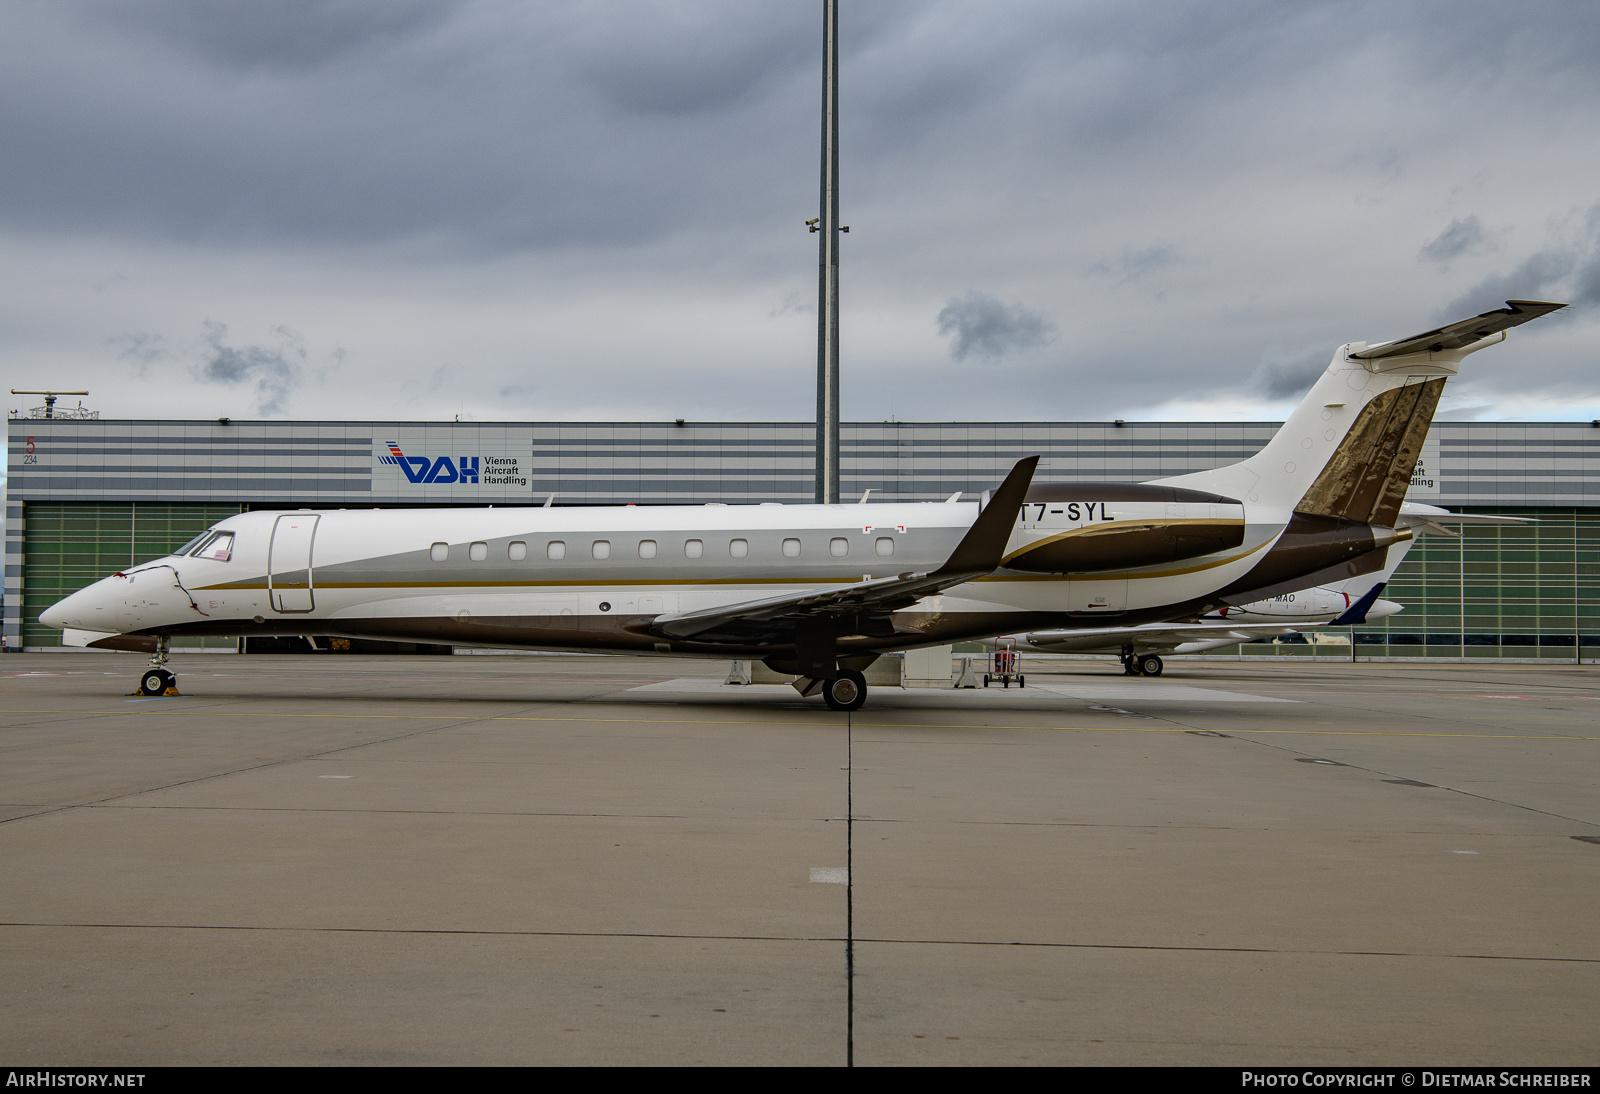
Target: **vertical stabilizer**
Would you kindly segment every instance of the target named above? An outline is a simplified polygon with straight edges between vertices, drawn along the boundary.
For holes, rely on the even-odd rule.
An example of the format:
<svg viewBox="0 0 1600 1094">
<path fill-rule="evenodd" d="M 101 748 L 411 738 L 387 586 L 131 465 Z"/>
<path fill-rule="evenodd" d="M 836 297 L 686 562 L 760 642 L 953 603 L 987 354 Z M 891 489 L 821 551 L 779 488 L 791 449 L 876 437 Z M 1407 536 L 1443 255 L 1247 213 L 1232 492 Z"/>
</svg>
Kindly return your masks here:
<svg viewBox="0 0 1600 1094">
<path fill-rule="evenodd" d="M 1445 385 L 1445 377 L 1416 379 L 1377 394 L 1361 410 L 1354 423 L 1294 510 L 1299 513 L 1348 519 L 1388 527 L 1393 527 Z"/>
<path fill-rule="evenodd" d="M 1528 301 L 1509 301 L 1506 307 L 1415 336 L 1381 344 L 1353 343 L 1340 347 L 1326 370 L 1265 448 L 1243 462 L 1203 472 L 1156 480 L 1162 484 L 1205 490 L 1281 511 L 1388 527 L 1393 526 L 1447 378 L 1456 374 L 1464 356 L 1505 339 L 1504 331 L 1566 305 Z"/>
</svg>

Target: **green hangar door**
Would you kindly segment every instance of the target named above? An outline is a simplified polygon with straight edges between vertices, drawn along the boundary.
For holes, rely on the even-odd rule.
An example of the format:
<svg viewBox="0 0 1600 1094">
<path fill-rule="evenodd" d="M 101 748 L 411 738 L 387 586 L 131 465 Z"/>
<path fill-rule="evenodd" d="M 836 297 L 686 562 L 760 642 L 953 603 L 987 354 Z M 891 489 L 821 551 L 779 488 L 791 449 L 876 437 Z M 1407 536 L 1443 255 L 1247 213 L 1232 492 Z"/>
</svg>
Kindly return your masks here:
<svg viewBox="0 0 1600 1094">
<path fill-rule="evenodd" d="M 281 613 L 306 613 L 314 610 L 312 554 L 318 516 L 314 514 L 286 514 L 278 517 L 275 523 L 269 548 L 268 583 L 270 602 L 274 611 Z"/>
</svg>

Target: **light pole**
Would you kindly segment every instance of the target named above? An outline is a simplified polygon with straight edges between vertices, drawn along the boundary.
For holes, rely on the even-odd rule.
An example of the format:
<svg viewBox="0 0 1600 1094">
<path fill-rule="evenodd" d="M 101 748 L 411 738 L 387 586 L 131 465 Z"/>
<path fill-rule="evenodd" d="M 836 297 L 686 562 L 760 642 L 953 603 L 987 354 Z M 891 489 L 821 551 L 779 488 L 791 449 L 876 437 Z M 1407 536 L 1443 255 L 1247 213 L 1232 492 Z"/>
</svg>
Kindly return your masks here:
<svg viewBox="0 0 1600 1094">
<path fill-rule="evenodd" d="M 824 0 L 824 69 L 822 111 L 821 191 L 820 217 L 808 223 L 811 231 L 819 233 L 818 371 L 816 425 L 816 503 L 837 503 L 840 499 L 839 362 L 839 235 L 848 229 L 839 225 L 838 108 L 838 33 L 837 0 Z"/>
</svg>

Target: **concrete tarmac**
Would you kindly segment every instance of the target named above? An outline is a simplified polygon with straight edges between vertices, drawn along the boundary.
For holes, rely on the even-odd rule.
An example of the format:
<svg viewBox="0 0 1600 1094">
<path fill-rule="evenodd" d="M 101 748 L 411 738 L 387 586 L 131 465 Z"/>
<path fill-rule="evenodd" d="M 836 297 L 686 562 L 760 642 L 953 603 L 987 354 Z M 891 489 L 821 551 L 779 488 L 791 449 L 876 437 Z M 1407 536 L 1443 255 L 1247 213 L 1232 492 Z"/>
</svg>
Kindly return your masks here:
<svg viewBox="0 0 1600 1094">
<path fill-rule="evenodd" d="M 873 691 L 866 708 L 848 719 L 781 686 L 723 687 L 724 663 L 599 657 L 176 656 L 181 698 L 131 697 L 143 659 L 127 654 L 32 654 L 0 658 L 0 1061 L 13 1065 L 706 1063 L 865 1064 L 1595 1065 L 1600 1045 L 1600 669 L 1568 666 L 1172 662 L 1161 680 L 1127 679 L 1114 662 L 1028 663 L 1026 690 Z"/>
</svg>

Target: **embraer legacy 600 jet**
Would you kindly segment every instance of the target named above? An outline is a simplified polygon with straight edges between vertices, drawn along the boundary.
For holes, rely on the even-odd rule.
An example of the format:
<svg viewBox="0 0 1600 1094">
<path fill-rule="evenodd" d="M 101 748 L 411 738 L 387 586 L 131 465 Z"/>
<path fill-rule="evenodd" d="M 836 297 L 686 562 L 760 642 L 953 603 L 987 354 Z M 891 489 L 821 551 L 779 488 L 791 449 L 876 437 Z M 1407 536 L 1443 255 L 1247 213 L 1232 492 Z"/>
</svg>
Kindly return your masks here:
<svg viewBox="0 0 1600 1094">
<path fill-rule="evenodd" d="M 1467 355 L 1505 338 L 1505 331 L 1564 305 L 1512 300 L 1508 306 L 1404 340 L 1344 345 L 1287 422 L 1260 452 L 1239 464 L 1143 483 L 1031 483 L 1039 457 L 1023 458 L 981 502 L 803 505 L 248 512 L 228 518 L 176 553 L 105 578 L 44 611 L 40 620 L 81 645 L 154 650 L 140 688 L 156 695 L 174 686 L 165 657 L 171 637 L 318 634 L 489 647 L 676 654 L 762 660 L 835 709 L 856 710 L 867 696 L 862 670 L 885 652 L 1026 631 L 1192 619 L 1225 605 L 1247 603 L 1380 569 L 1388 546 L 1412 535 L 1395 522 L 1443 386 Z"/>
</svg>

